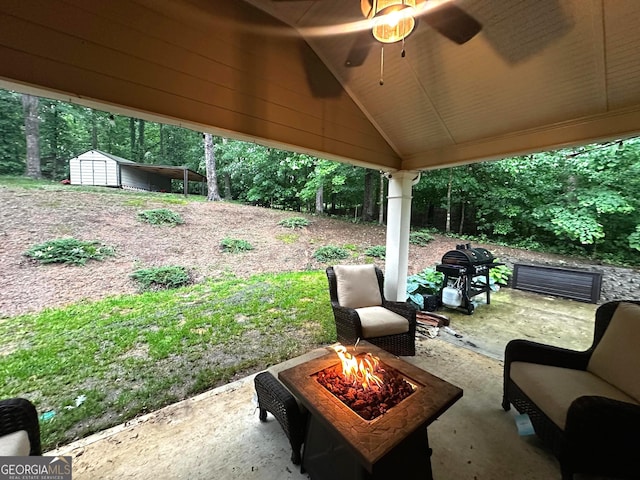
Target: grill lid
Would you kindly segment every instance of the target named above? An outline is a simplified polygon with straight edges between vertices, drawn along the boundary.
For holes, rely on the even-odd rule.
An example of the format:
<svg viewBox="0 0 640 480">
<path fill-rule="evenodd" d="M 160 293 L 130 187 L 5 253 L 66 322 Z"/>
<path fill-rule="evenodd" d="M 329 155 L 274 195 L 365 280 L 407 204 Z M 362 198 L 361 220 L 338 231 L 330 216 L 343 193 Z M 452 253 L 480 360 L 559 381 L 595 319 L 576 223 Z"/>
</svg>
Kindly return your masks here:
<svg viewBox="0 0 640 480">
<path fill-rule="evenodd" d="M 470 244 L 465 244 L 463 245 L 458 245 L 455 250 L 448 251 L 442 258 L 442 263 L 444 264 L 469 266 L 470 265 L 479 265 L 491 263 L 493 262 L 495 258 L 487 249 L 481 248 L 471 248 Z"/>
</svg>

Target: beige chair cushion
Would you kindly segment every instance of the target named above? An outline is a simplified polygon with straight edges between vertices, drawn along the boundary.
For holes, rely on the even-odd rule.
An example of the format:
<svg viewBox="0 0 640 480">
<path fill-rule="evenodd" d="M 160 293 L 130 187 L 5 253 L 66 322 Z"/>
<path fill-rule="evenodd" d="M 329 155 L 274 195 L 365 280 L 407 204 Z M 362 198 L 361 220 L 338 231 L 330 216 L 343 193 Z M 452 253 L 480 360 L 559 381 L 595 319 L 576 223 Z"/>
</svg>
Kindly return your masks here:
<svg viewBox="0 0 640 480">
<path fill-rule="evenodd" d="M 374 265 L 337 265 L 333 267 L 336 276 L 338 301 L 340 306 L 355 309 L 363 307 L 377 306 L 382 305 L 382 299 Z"/>
<path fill-rule="evenodd" d="M 30 451 L 30 444 L 27 432 L 25 430 L 21 430 L 0 437 L 0 456 L 28 456 Z"/>
<path fill-rule="evenodd" d="M 615 311 L 608 327 L 591 357 L 587 370 L 613 385 L 638 401 L 640 401 L 640 306 L 624 302 L 619 304 Z"/>
<path fill-rule="evenodd" d="M 509 376 L 531 400 L 558 426 L 563 430 L 565 426 L 567 411 L 572 402 L 579 397 L 587 395 L 596 395 L 637 404 L 635 400 L 605 381 L 587 371 L 569 369 L 558 367 L 522 362 L 512 362 Z"/>
<path fill-rule="evenodd" d="M 381 306 L 374 306 L 355 309 L 360 319 L 362 327 L 362 331 L 364 339 L 390 335 L 405 333 L 409 331 L 409 323 L 407 319 Z"/>
</svg>

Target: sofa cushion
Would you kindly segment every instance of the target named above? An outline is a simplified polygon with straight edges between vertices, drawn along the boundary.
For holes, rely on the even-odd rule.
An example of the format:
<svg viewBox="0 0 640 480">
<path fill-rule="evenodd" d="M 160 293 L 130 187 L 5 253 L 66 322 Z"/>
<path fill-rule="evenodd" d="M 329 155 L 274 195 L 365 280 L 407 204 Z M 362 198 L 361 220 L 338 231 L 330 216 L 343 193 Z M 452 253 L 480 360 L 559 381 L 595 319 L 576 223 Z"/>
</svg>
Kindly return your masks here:
<svg viewBox="0 0 640 480">
<path fill-rule="evenodd" d="M 567 412 L 572 402 L 579 397 L 587 395 L 596 395 L 637 404 L 636 400 L 590 372 L 545 365 L 522 362 L 513 362 L 511 366 L 510 377 L 527 396 L 560 428 L 564 430 Z"/>
<path fill-rule="evenodd" d="M 617 306 L 608 327 L 590 359 L 587 370 L 613 385 L 638 401 L 640 400 L 640 306 L 632 303 L 622 302 Z"/>
<path fill-rule="evenodd" d="M 392 311 L 380 306 L 375 306 L 356 309 L 361 322 L 362 332 L 364 339 L 405 333 L 409 331 L 409 323 L 407 319 Z"/>
<path fill-rule="evenodd" d="M 376 273 L 373 265 L 337 265 L 333 267 L 336 278 L 338 303 L 343 307 L 352 308 L 357 309 L 357 308 L 382 305 L 382 299 Z"/>
<path fill-rule="evenodd" d="M 30 444 L 27 432 L 24 430 L 20 430 L 0 437 L 0 456 L 28 456 L 30 452 Z"/>
</svg>

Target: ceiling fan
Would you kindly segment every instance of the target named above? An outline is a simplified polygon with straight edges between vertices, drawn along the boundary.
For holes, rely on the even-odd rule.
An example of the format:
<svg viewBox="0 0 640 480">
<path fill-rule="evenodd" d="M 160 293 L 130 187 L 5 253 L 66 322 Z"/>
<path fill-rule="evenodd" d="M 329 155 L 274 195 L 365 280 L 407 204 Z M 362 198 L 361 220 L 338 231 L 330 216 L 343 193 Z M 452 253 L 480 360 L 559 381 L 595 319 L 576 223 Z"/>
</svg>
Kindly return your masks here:
<svg viewBox="0 0 640 480">
<path fill-rule="evenodd" d="M 466 43 L 481 31 L 482 25 L 475 19 L 451 1 L 439 2 L 432 0 L 360 0 L 360 8 L 363 15 L 366 19 L 372 20 L 372 28 L 359 31 L 345 61 L 345 67 L 356 67 L 362 65 L 366 59 L 372 46 L 379 42 L 383 44 L 404 41 L 418 26 L 419 19 L 450 40 L 460 45 Z M 290 2 L 302 0 L 271 0 L 277 2 Z"/>
</svg>

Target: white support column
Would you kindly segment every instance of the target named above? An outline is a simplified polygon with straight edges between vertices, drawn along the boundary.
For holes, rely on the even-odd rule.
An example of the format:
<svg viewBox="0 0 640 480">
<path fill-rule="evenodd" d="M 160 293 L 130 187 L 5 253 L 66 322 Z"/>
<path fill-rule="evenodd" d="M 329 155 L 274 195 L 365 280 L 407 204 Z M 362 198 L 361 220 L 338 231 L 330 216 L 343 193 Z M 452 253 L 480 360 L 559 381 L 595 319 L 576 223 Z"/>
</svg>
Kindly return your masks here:
<svg viewBox="0 0 640 480">
<path fill-rule="evenodd" d="M 393 301 L 406 301 L 406 281 L 408 269 L 408 261 L 412 192 L 412 186 L 419 178 L 419 172 L 409 171 L 398 171 L 389 175 L 386 239 L 385 279 L 384 291 L 386 299 Z"/>
</svg>

